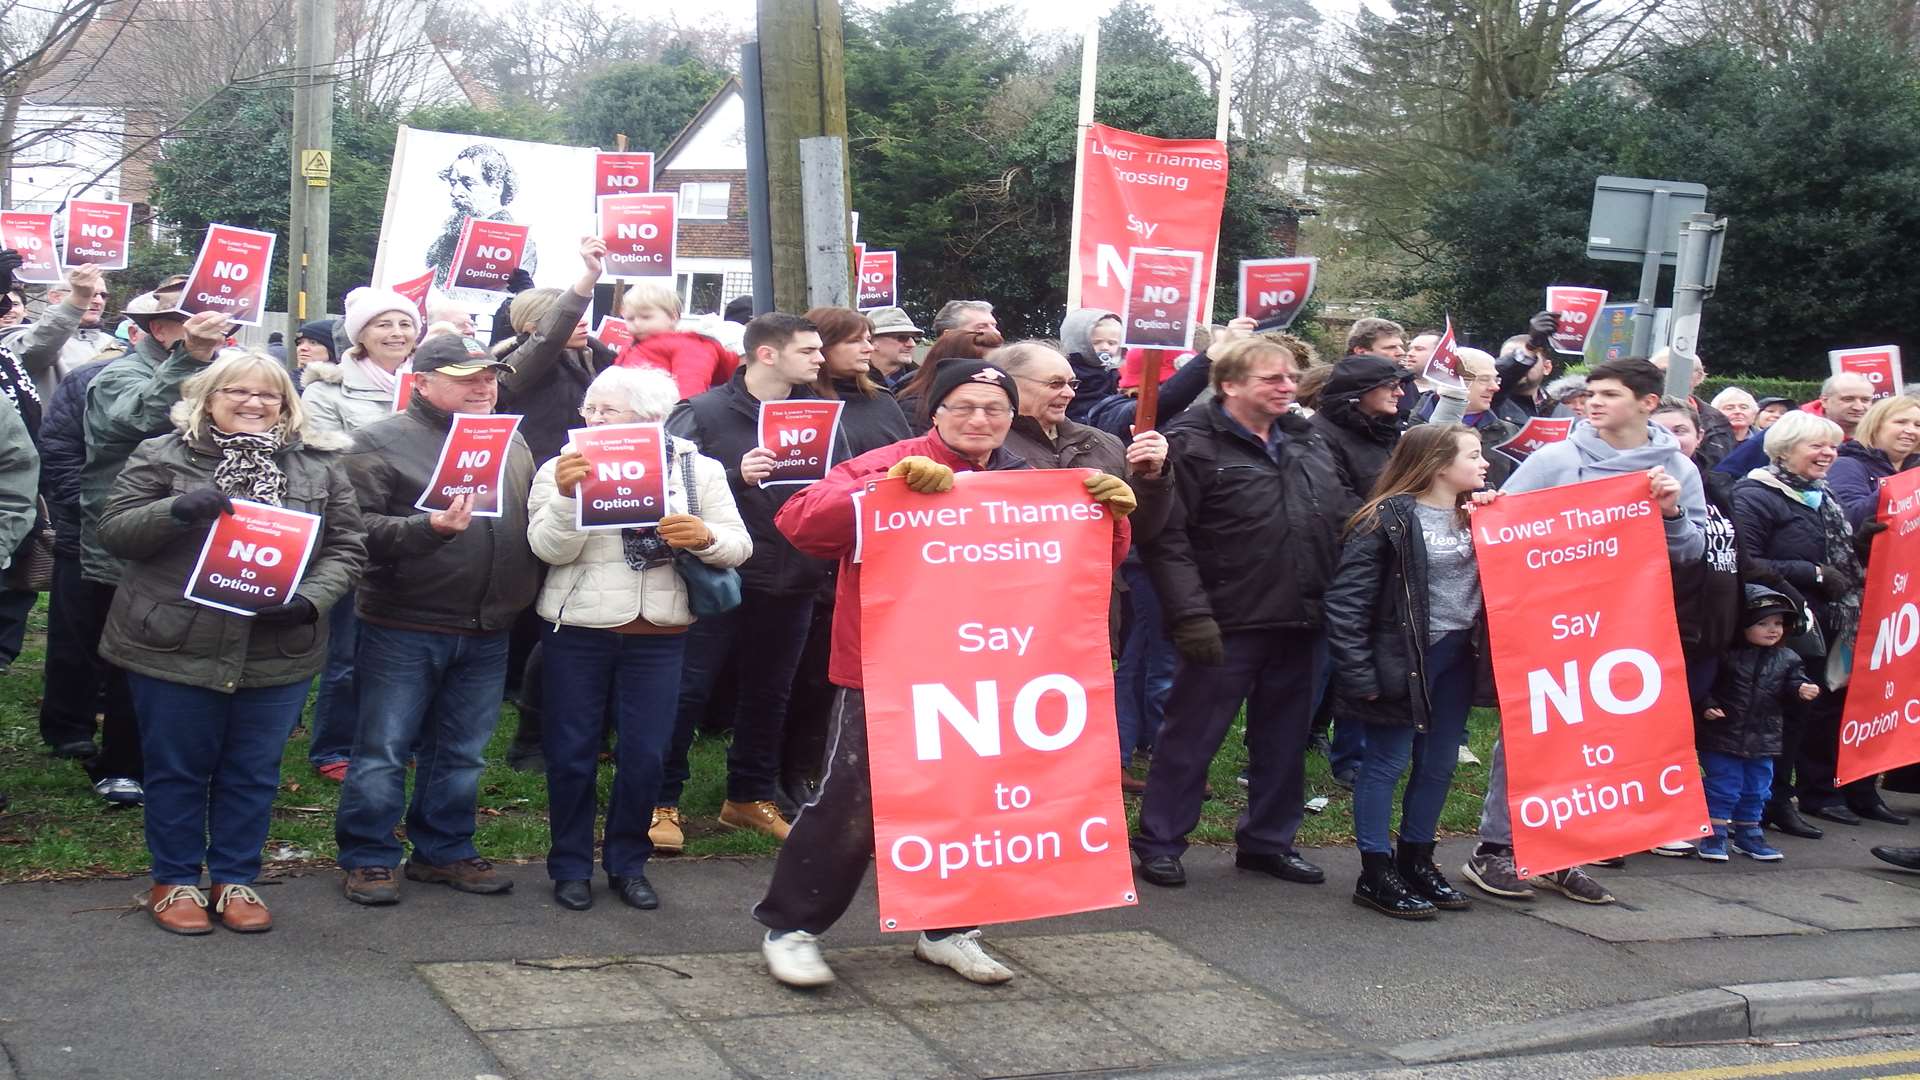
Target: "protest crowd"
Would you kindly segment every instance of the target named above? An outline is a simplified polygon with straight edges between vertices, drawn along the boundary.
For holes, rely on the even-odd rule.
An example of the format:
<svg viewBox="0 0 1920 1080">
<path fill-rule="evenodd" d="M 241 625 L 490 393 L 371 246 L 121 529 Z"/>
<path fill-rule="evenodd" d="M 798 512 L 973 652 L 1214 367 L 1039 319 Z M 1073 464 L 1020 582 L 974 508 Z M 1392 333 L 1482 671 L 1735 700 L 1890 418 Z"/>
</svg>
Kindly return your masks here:
<svg viewBox="0 0 1920 1080">
<path fill-rule="evenodd" d="M 1352 900 L 1395 919 L 1430 920 L 1489 896 L 1614 903 L 1591 861 L 1537 874 L 1519 864 L 1505 740 L 1495 746 L 1477 844 L 1463 867 L 1438 865 L 1436 836 L 1474 707 L 1496 705 L 1485 553 L 1472 523 L 1515 497 L 1595 480 L 1622 479 L 1621 515 L 1656 514 L 1673 586 L 1673 639 L 1693 720 L 1690 760 L 1709 826 L 1644 848 L 1664 856 L 1780 861 L 1768 831 L 1809 839 L 1868 818 L 1899 823 L 1874 777 L 1835 783 L 1847 670 L 1861 616 L 1881 483 L 1920 463 L 1920 396 L 1879 396 L 1861 375 L 1836 374 L 1808 404 L 1726 389 L 1709 401 L 1664 396 L 1666 354 L 1603 361 L 1572 375 L 1555 359 L 1553 310 L 1486 351 L 1375 317 L 1354 322 L 1338 359 L 1245 316 L 1195 328 L 1190 349 L 1128 349 L 1120 311 L 1070 309 L 1052 340 L 1003 340 L 990 303 L 956 298 L 922 328 L 899 306 L 778 312 L 731 304 L 736 344 L 685 329 L 672 287 L 631 286 L 620 301 L 629 341 L 603 343 L 586 321 L 608 245 L 584 238 L 571 288 L 535 288 L 519 273 L 484 345 L 463 306 L 369 285 L 346 294 L 344 318 L 311 322 L 279 353 L 233 347 L 223 313 L 182 311 L 186 280 L 120 281 L 80 265 L 20 318 L 21 293 L 0 288 L 0 472 L 0 663 L 18 658 L 38 595 L 47 593 L 48 634 L 40 734 L 50 753 L 82 762 L 100 800 L 144 807 L 152 920 L 176 935 L 272 928 L 257 883 L 285 746 L 304 714 L 313 766 L 341 789 L 335 827 L 345 902 L 393 906 L 422 884 L 496 895 L 513 884 L 474 845 L 479 780 L 504 700 L 519 706 L 512 762 L 547 776 L 553 899 L 566 910 L 593 906 L 596 846 L 608 893 L 636 909 L 660 907 L 648 861 L 683 849 L 690 748 L 699 729 L 730 731 L 720 824 L 782 841 L 765 894 L 753 908 L 771 975 L 794 987 L 833 981 L 817 940 L 849 910 L 876 852 L 857 508 L 863 492 L 891 478 L 928 501 L 966 474 L 1070 469 L 1111 544 L 1060 570 L 1105 598 L 1118 737 L 1103 784 L 1139 803 L 1130 843 L 1138 881 L 1179 888 L 1216 754 L 1244 716 L 1247 804 L 1234 836 L 1239 869 L 1309 886 L 1326 877 L 1300 850 L 1308 754 L 1324 754 L 1352 802 L 1362 869 Z M 972 925 L 922 929 L 914 955 L 983 984 L 1011 979 Z M 622 444 L 656 484 L 646 525 L 623 524 L 604 455 Z M 816 450 L 799 460 L 768 434 L 783 423 Z M 1885 861 L 1920 870 L 1917 847 L 1874 849 Z M 1561 426 L 1535 447 L 1514 442 L 1543 418 Z M 603 808 L 596 777 L 609 753 L 614 777 Z M 1429 378 L 1439 349 L 1457 378 Z"/>
</svg>

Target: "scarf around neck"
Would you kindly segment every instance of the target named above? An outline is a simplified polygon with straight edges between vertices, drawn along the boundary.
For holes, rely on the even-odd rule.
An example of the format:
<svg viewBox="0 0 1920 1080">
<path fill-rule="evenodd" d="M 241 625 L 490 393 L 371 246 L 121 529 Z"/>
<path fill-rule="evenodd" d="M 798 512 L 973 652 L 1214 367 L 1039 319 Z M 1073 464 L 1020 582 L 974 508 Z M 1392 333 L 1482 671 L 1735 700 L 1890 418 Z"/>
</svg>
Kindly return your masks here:
<svg viewBox="0 0 1920 1080">
<path fill-rule="evenodd" d="M 276 506 L 283 506 L 287 488 L 287 477 L 272 456 L 283 447 L 283 432 L 279 427 L 264 433 L 231 433 L 208 427 L 210 438 L 220 453 L 220 461 L 214 470 L 213 482 L 215 487 L 228 496 Z"/>
</svg>

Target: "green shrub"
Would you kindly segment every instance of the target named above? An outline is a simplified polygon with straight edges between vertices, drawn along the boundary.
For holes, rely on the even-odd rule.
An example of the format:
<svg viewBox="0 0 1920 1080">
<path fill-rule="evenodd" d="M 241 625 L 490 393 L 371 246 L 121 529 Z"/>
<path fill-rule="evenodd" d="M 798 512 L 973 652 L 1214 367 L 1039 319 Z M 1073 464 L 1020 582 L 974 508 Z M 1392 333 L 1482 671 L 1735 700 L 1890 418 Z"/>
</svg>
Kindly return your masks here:
<svg viewBox="0 0 1920 1080">
<path fill-rule="evenodd" d="M 1811 400 L 1819 396 L 1821 384 L 1818 380 L 1804 380 L 1749 376 L 1737 374 L 1713 374 L 1703 381 L 1697 392 L 1697 397 L 1704 402 L 1710 401 L 1719 391 L 1729 386 L 1737 386 L 1753 395 L 1756 399 L 1769 396 L 1787 397 L 1797 405 Z"/>
</svg>

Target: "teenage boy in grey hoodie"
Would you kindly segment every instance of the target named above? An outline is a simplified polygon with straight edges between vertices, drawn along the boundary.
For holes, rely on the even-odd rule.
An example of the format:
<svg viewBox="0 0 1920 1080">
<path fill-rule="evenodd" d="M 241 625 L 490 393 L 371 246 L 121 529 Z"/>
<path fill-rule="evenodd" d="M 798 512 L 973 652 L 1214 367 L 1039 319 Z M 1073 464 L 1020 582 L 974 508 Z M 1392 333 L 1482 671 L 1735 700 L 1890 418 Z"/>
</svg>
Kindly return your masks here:
<svg viewBox="0 0 1920 1080">
<path fill-rule="evenodd" d="M 1705 549 L 1706 504 L 1699 473 L 1672 435 L 1649 420 L 1661 403 L 1665 375 L 1643 358 L 1628 358 L 1599 364 L 1586 375 L 1590 395 L 1586 421 L 1577 421 L 1567 439 L 1535 451 L 1511 474 L 1501 492 L 1521 493 L 1635 472 L 1647 473 L 1652 498 L 1661 511 L 1670 560 L 1680 565 L 1701 560 Z M 1533 888 L 1517 874 L 1514 862 L 1503 742 L 1495 742 L 1477 846 L 1462 875 L 1489 894 L 1512 899 L 1533 899 Z M 1533 878 L 1532 884 L 1551 888 L 1576 901 L 1594 904 L 1613 903 L 1614 897 L 1578 866 Z"/>
</svg>

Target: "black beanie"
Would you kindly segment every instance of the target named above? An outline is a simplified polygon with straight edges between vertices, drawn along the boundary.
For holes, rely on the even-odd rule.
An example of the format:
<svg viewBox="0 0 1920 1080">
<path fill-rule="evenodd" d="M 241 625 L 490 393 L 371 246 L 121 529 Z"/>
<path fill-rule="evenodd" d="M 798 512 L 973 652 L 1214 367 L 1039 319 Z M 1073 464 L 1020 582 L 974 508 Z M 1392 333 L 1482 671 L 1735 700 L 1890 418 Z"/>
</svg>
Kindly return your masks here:
<svg viewBox="0 0 1920 1080">
<path fill-rule="evenodd" d="M 1017 411 L 1019 404 L 1013 378 L 1000 368 L 983 360 L 950 360 L 940 366 L 934 378 L 927 404 L 930 414 L 955 390 L 963 385 L 974 384 L 991 386 L 1005 393 L 1013 410 Z"/>
</svg>

